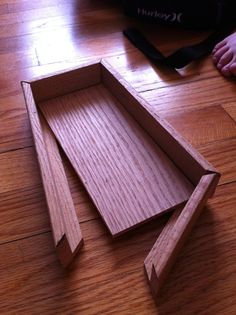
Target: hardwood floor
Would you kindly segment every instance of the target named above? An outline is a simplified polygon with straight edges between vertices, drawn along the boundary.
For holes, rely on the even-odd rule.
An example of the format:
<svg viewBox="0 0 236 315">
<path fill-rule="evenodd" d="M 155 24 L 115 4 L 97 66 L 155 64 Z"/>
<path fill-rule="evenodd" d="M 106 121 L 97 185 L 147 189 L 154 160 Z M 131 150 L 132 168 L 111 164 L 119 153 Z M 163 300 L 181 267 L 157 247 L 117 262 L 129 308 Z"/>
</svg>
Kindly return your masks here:
<svg viewBox="0 0 236 315">
<path fill-rule="evenodd" d="M 0 314 L 104 314 L 213 315 L 236 315 L 236 109 L 236 78 L 225 79 L 215 69 L 210 56 L 177 72 L 153 65 L 125 39 L 121 32 L 126 26 L 137 25 L 137 22 L 124 16 L 118 1 L 112 0 L 37 0 L 0 0 L 0 218 Z M 168 218 L 166 215 L 117 239 L 113 240 L 84 189 L 65 158 L 68 178 L 85 242 L 85 246 L 67 271 L 60 266 L 55 253 L 44 194 L 27 113 L 21 88 L 20 81 L 66 69 L 104 57 L 132 85 L 157 113 L 164 117 L 221 172 L 222 176 L 214 197 L 210 200 L 194 228 L 157 300 L 153 300 L 143 269 L 143 262 Z M 163 52 L 167 54 L 179 47 L 199 40 L 207 34 L 143 24 L 139 26 Z"/>
</svg>

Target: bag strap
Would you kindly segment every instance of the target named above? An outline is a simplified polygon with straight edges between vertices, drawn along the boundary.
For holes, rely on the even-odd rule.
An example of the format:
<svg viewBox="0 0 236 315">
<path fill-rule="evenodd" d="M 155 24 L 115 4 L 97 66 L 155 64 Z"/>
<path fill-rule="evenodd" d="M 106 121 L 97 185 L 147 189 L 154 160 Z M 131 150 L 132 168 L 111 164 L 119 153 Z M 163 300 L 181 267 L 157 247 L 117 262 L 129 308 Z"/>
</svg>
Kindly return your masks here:
<svg viewBox="0 0 236 315">
<path fill-rule="evenodd" d="M 229 24 L 220 27 L 218 26 L 216 30 L 205 39 L 198 43 L 190 46 L 182 47 L 172 54 L 166 57 L 154 46 L 147 40 L 141 32 L 133 28 L 129 28 L 123 31 L 124 35 L 140 50 L 150 59 L 157 64 L 163 64 L 171 68 L 179 69 L 185 66 L 191 62 L 209 54 L 217 43 L 222 40 L 232 32 L 234 28 L 232 23 L 227 23 Z"/>
</svg>

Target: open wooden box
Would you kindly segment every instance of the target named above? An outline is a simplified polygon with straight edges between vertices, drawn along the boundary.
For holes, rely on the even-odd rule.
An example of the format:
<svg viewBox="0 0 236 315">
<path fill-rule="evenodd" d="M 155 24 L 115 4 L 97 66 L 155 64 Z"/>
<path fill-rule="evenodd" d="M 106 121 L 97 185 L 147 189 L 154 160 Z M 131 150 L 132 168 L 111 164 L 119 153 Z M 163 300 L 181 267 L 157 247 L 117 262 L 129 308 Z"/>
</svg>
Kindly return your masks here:
<svg viewBox="0 0 236 315">
<path fill-rule="evenodd" d="M 145 102 L 109 64 L 103 61 L 48 77 L 41 78 L 28 82 L 22 82 L 23 89 L 33 134 L 50 216 L 56 249 L 63 265 L 68 265 L 82 244 L 83 240 L 58 148 L 57 143 L 61 146 L 92 199 L 104 221 L 113 236 L 119 235 L 168 211 L 176 209 L 145 261 L 145 269 L 155 294 L 173 263 L 179 249 L 208 198 L 213 194 L 219 179 L 220 174 L 165 121 L 150 111 L 150 107 Z"/>
</svg>

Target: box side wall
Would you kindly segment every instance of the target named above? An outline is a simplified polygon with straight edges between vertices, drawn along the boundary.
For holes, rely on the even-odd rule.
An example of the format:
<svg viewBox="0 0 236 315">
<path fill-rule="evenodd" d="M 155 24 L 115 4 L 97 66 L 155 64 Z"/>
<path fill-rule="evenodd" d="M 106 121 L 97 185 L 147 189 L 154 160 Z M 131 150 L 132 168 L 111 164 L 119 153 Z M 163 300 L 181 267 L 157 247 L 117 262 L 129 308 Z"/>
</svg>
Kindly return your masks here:
<svg viewBox="0 0 236 315">
<path fill-rule="evenodd" d="M 126 109 L 150 135 L 154 140 L 191 182 L 196 185 L 202 176 L 207 173 L 216 172 L 212 165 L 205 160 L 199 153 L 178 134 L 176 130 L 171 127 L 167 122 L 149 111 L 148 106 L 142 98 L 128 85 L 126 81 L 121 78 L 107 63 L 103 62 L 102 67 L 102 79 L 103 83 L 114 95 Z"/>
<path fill-rule="evenodd" d="M 174 217 L 174 220 L 170 219 L 170 228 L 168 228 L 168 221 L 167 225 L 159 237 L 160 241 L 157 240 L 145 261 L 145 266 L 150 283 L 154 292 L 158 293 L 158 291 L 164 283 L 168 274 L 176 259 L 178 254 L 191 231 L 196 221 L 207 202 L 208 199 L 212 194 L 215 188 L 217 174 L 207 174 L 202 177 L 189 200 L 182 211 Z"/>
<path fill-rule="evenodd" d="M 51 199 L 48 193 L 48 187 L 50 187 L 52 178 L 51 169 L 48 162 L 43 135 L 42 132 L 41 125 L 40 121 L 35 102 L 34 101 L 31 88 L 29 83 L 22 82 L 22 88 L 24 93 L 25 101 L 30 122 L 36 151 L 38 161 L 42 180 L 47 203 L 48 204 L 50 203 Z M 54 215 L 53 218 L 50 215 L 51 226 L 55 225 L 57 227 L 53 231 L 54 242 L 56 246 L 57 244 L 64 234 L 64 229 L 63 224 L 59 216 Z M 54 203 L 56 204 L 52 203 L 54 211 L 51 213 L 56 213 L 55 209 L 57 202 Z M 44 181 L 48 175 L 49 181 Z"/>
<path fill-rule="evenodd" d="M 63 95 L 84 88 L 97 84 L 101 81 L 100 63 L 88 65 L 80 68 L 57 74 L 48 77 L 37 79 L 33 81 L 29 82 L 30 83 L 35 102 L 37 103 L 43 101 Z"/>
</svg>

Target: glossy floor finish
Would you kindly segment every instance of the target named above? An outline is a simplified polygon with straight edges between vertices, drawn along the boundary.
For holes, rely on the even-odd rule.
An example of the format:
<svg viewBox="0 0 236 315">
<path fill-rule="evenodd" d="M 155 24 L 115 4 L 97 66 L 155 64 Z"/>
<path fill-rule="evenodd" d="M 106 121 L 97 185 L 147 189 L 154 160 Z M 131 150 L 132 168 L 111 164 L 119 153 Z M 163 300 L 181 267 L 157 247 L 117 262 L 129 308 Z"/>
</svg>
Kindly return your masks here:
<svg viewBox="0 0 236 315">
<path fill-rule="evenodd" d="M 124 17 L 118 1 L 110 0 L 45 0 L 34 1 L 26 0 L 0 0 L 0 226 L 0 314 L 128 314 L 188 315 L 193 314 L 216 315 L 223 314 L 228 315 L 236 313 L 236 125 L 236 79 L 224 79 L 217 71 L 212 63 L 210 56 L 178 72 L 153 65 L 123 37 L 122 31 L 126 26 L 138 25 L 134 20 Z M 81 184 L 64 157 L 70 185 L 86 245 L 67 272 L 62 269 L 55 254 L 47 210 L 28 118 L 20 85 L 20 81 L 66 69 L 105 57 L 129 83 L 150 103 L 150 107 L 167 120 L 223 174 L 215 195 L 208 203 L 192 232 L 156 302 L 152 298 L 143 268 L 143 262 L 168 218 L 167 215 L 117 239 L 113 240 Z M 139 25 L 152 41 L 166 54 L 186 44 L 196 42 L 207 34 L 157 27 L 153 25 Z"/>
</svg>

